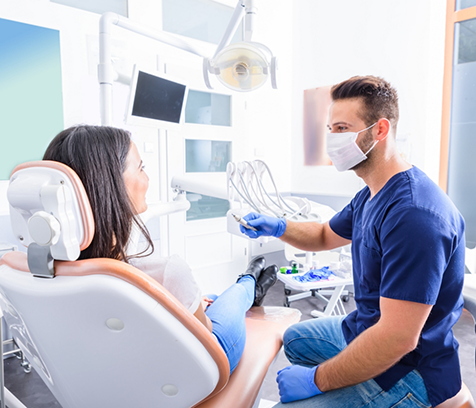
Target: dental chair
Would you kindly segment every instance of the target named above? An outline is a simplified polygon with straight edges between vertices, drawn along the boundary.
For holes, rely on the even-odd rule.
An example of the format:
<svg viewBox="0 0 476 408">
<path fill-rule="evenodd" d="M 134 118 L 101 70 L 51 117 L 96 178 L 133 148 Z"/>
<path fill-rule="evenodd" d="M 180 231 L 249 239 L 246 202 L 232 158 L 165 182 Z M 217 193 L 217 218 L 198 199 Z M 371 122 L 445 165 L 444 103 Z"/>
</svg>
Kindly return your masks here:
<svg viewBox="0 0 476 408">
<path fill-rule="evenodd" d="M 94 222 L 89 202 L 79 177 L 69 168 L 61 163 L 42 161 L 19 165 L 12 174 L 8 191 L 12 226 L 15 236 L 28 248 L 27 254 L 18 251 L 5 254 L 0 261 L 0 306 L 15 341 L 63 408 L 117 408 L 192 407 L 209 408 L 222 407 L 249 408 L 258 406 L 261 383 L 282 345 L 282 335 L 286 328 L 300 319 L 300 312 L 294 309 L 259 307 L 252 308 L 246 316 L 247 340 L 242 359 L 230 378 L 228 359 L 214 336 L 158 282 L 127 263 L 105 258 L 76 261 L 82 251 L 91 243 L 94 233 Z"/>
</svg>

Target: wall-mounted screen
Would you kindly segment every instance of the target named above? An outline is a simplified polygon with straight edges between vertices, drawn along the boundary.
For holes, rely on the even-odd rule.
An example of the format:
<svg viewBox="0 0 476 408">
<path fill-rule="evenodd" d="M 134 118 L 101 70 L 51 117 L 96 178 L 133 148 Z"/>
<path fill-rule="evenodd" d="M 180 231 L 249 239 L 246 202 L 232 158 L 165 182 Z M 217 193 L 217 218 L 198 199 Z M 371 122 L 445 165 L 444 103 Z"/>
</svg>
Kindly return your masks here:
<svg viewBox="0 0 476 408">
<path fill-rule="evenodd" d="M 135 66 L 131 83 L 129 100 L 126 115 L 126 124 L 149 126 L 173 130 L 178 130 L 183 120 L 183 113 L 186 102 L 188 92 L 188 88 L 185 82 L 179 79 L 173 78 L 168 75 L 156 72 L 146 71 Z"/>
</svg>

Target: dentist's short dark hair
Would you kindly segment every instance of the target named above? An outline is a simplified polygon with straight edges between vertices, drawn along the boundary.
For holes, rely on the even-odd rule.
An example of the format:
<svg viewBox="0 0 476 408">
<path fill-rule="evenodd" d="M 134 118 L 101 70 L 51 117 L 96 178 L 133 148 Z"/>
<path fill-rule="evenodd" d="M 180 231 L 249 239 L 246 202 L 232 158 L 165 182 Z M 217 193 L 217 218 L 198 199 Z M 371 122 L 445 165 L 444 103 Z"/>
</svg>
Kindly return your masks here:
<svg viewBox="0 0 476 408">
<path fill-rule="evenodd" d="M 358 114 L 368 127 L 382 118 L 387 118 L 391 123 L 393 128 L 396 129 L 399 118 L 398 95 L 396 89 L 391 86 L 391 84 L 382 78 L 374 76 L 355 76 L 336 85 L 331 88 L 331 96 L 333 101 L 349 99 L 358 99 L 362 101 L 363 105 L 363 109 Z"/>
<path fill-rule="evenodd" d="M 112 258 L 127 262 L 126 248 L 130 237 L 133 224 L 139 228 L 149 245 L 140 255 L 147 251 L 153 244 L 148 231 L 138 217 L 127 192 L 123 176 L 130 147 L 131 141 L 129 133 L 121 129 L 103 126 L 97 126 L 78 125 L 69 128 L 59 133 L 50 143 L 42 159 L 60 162 L 67 165 L 75 171 L 83 183 L 91 205 L 95 224 L 95 233 L 90 246 L 81 252 L 80 259 L 95 258 Z"/>
</svg>

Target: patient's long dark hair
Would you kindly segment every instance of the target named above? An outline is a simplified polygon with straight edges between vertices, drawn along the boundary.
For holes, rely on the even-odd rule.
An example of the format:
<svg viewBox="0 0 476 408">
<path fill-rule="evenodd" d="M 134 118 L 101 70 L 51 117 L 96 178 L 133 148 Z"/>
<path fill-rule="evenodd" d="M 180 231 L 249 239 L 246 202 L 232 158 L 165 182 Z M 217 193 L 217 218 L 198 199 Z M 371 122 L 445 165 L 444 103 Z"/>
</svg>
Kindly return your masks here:
<svg viewBox="0 0 476 408">
<path fill-rule="evenodd" d="M 128 195 L 123 177 L 131 142 L 129 133 L 123 130 L 111 127 L 79 125 L 67 129 L 59 133 L 50 143 L 44 155 L 43 160 L 51 160 L 63 163 L 70 167 L 77 173 L 83 184 L 91 204 L 95 225 L 95 234 L 90 246 L 81 252 L 80 259 L 106 257 L 126 261 L 130 258 L 125 253 L 133 224 L 137 225 L 148 242 L 148 247 L 142 252 L 131 257 L 140 255 L 153 248 L 153 243 L 147 230 L 139 218 Z"/>
</svg>

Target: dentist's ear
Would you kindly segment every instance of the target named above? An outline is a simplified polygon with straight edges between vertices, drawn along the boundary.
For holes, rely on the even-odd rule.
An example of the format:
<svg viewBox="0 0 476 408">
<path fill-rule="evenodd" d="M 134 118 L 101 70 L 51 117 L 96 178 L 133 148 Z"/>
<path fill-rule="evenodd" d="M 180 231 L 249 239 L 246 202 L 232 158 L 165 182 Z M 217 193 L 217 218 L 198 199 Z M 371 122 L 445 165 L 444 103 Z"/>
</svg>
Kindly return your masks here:
<svg viewBox="0 0 476 408">
<path fill-rule="evenodd" d="M 382 141 L 387 138 L 391 131 L 391 124 L 389 120 L 385 118 L 380 118 L 382 119 L 379 119 L 376 126 L 377 130 L 377 135 L 376 139 L 379 141 Z"/>
</svg>

